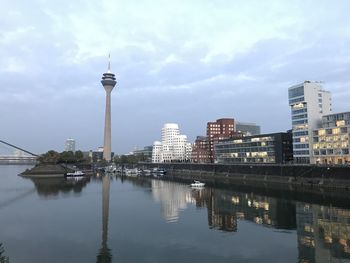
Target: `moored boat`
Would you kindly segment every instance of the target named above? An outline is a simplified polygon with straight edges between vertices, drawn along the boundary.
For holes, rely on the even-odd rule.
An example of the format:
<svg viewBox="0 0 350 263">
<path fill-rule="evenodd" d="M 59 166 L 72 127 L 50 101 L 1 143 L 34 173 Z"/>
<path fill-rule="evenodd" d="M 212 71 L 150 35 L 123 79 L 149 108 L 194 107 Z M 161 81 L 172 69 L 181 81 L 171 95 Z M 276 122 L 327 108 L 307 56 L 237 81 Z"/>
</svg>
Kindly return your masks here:
<svg viewBox="0 0 350 263">
<path fill-rule="evenodd" d="M 194 181 L 194 182 L 190 184 L 191 187 L 196 188 L 201 188 L 205 186 L 205 183 L 195 180 Z"/>
<path fill-rule="evenodd" d="M 85 176 L 85 173 L 79 170 L 77 171 L 72 172 L 68 172 L 63 176 L 66 176 L 64 177 L 68 179 L 71 178 L 81 178 Z"/>
</svg>

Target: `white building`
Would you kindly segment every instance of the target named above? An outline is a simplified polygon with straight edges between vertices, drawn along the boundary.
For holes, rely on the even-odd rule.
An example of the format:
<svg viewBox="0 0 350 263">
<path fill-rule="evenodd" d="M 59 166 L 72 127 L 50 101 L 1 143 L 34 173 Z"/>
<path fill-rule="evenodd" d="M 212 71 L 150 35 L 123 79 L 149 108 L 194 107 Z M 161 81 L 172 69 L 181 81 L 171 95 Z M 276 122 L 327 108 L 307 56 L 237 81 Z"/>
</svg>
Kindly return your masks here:
<svg viewBox="0 0 350 263">
<path fill-rule="evenodd" d="M 319 82 L 304 81 L 306 82 L 290 87 L 288 90 L 289 104 L 291 107 L 293 142 L 293 154 L 294 162 L 299 163 L 310 163 L 310 157 L 312 163 L 312 131 L 320 127 L 321 125 L 322 116 L 332 113 L 331 93 L 324 90 Z"/>
<path fill-rule="evenodd" d="M 162 139 L 161 142 L 155 141 L 153 145 L 152 156 L 152 163 L 167 162 L 178 161 L 180 162 L 189 160 L 191 155 L 192 148 L 191 144 L 187 142 L 187 135 L 181 135 L 179 129 L 178 124 L 172 123 L 168 123 L 163 126 L 161 135 Z"/>
<path fill-rule="evenodd" d="M 152 154 L 152 163 L 160 163 L 161 161 L 162 155 L 161 157 L 162 149 L 162 143 L 159 141 L 155 141 L 153 145 Z"/>
<path fill-rule="evenodd" d="M 65 151 L 70 151 L 75 152 L 75 140 L 70 138 L 66 140 L 65 145 Z"/>
</svg>

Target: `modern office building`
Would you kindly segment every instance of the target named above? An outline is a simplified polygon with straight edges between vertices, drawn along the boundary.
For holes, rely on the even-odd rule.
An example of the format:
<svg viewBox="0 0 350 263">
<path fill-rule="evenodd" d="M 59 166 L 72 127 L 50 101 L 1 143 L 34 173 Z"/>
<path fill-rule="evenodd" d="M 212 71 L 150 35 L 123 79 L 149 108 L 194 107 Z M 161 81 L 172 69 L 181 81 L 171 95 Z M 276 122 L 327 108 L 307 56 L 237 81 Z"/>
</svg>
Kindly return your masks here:
<svg viewBox="0 0 350 263">
<path fill-rule="evenodd" d="M 152 156 L 152 162 L 156 163 L 163 162 L 180 162 L 189 161 L 191 157 L 192 148 L 191 144 L 187 142 L 187 136 L 180 134 L 179 128 L 178 124 L 174 123 L 166 123 L 162 129 L 162 138 L 161 142 L 155 141 L 153 145 Z"/>
<path fill-rule="evenodd" d="M 107 73 L 104 73 L 102 77 L 101 82 L 106 92 L 106 100 L 105 117 L 104 138 L 103 154 L 103 158 L 107 161 L 111 161 L 112 157 L 111 154 L 111 93 L 113 89 L 117 82 L 116 81 L 115 75 L 111 72 L 110 65 L 110 61 L 109 61 Z"/>
<path fill-rule="evenodd" d="M 261 132 L 260 126 L 254 123 L 238 122 L 236 122 L 236 128 L 235 130 L 240 133 L 242 133 L 247 136 L 256 135 L 260 134 Z"/>
<path fill-rule="evenodd" d="M 322 116 L 330 114 L 332 110 L 331 95 L 329 91 L 324 90 L 319 82 L 304 81 L 303 83 L 289 87 L 288 92 L 289 104 L 291 108 L 293 141 L 293 155 L 295 163 L 309 163 L 313 160 L 312 155 L 312 131 L 320 127 Z"/>
<path fill-rule="evenodd" d="M 293 160 L 292 141 L 292 133 L 273 133 L 271 134 L 264 134 L 252 136 L 247 136 L 239 138 L 234 138 L 222 140 L 215 144 L 215 154 L 217 163 L 227 164 L 234 163 L 244 164 L 245 163 L 270 163 L 277 164 L 288 163 Z"/>
<path fill-rule="evenodd" d="M 211 159 L 210 160 L 209 143 L 208 137 L 204 136 L 197 136 L 197 137 L 193 146 L 192 149 L 191 161 L 195 163 L 210 163 Z"/>
<path fill-rule="evenodd" d="M 207 125 L 207 132 L 209 152 L 211 162 L 214 162 L 215 158 L 214 148 L 214 144 L 218 142 L 220 140 L 231 138 L 235 133 L 235 122 L 233 118 L 221 118 L 223 119 L 219 119 L 214 122 L 208 122 Z"/>
<path fill-rule="evenodd" d="M 339 113 L 326 115 L 322 117 L 322 127 L 313 131 L 313 136 L 312 140 L 313 144 L 313 152 L 312 163 L 321 164 L 350 164 L 350 144 L 349 146 L 350 138 L 350 112 Z"/>
<path fill-rule="evenodd" d="M 71 138 L 68 138 L 65 143 L 65 151 L 72 151 L 74 154 L 75 150 L 75 140 Z"/>
<path fill-rule="evenodd" d="M 145 161 L 147 162 L 151 162 L 152 160 L 152 156 L 153 146 L 146 146 L 141 150 L 135 150 L 134 149 L 133 154 L 138 156 L 142 155 L 143 156 Z"/>
</svg>

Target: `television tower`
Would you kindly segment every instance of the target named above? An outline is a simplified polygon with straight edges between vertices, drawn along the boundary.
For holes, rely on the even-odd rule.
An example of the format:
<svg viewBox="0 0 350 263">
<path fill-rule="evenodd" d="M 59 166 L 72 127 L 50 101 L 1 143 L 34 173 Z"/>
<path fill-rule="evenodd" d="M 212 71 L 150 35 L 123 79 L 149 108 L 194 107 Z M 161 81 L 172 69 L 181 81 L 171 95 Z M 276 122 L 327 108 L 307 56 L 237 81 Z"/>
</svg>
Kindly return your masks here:
<svg viewBox="0 0 350 263">
<path fill-rule="evenodd" d="M 111 161 L 111 93 L 113 89 L 117 82 L 115 76 L 112 72 L 111 74 L 110 65 L 110 54 L 109 56 L 108 69 L 107 73 L 103 73 L 102 77 L 101 82 L 106 92 L 106 98 L 105 119 L 104 136 L 103 155 L 103 159 L 107 161 Z"/>
</svg>

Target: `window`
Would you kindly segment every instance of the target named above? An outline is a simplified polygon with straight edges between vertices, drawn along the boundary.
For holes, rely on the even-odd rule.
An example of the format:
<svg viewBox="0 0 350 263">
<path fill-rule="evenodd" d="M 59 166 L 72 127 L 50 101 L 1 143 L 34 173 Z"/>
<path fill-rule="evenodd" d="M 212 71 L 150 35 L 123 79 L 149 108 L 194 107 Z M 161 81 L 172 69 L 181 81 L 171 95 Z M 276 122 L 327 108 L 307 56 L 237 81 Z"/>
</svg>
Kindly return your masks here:
<svg viewBox="0 0 350 263">
<path fill-rule="evenodd" d="M 300 86 L 289 90 L 288 92 L 289 98 L 297 97 L 305 95 L 304 94 L 304 86 Z"/>
<path fill-rule="evenodd" d="M 338 120 L 337 122 L 336 120 L 336 125 L 337 127 L 342 126 L 346 125 L 345 124 L 345 120 Z"/>
</svg>

